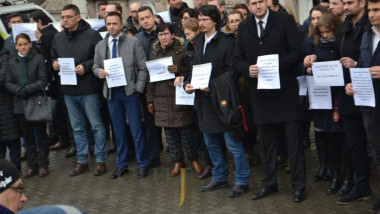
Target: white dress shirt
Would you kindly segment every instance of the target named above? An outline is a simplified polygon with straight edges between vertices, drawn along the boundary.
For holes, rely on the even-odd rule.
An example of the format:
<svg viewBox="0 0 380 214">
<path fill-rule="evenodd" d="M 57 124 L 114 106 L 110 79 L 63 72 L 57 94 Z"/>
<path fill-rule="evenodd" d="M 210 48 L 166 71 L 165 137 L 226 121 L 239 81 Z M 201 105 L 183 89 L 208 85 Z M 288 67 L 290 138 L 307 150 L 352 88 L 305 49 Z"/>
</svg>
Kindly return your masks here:
<svg viewBox="0 0 380 214">
<path fill-rule="evenodd" d="M 267 23 L 267 22 L 269 14 L 269 9 L 267 9 L 267 12 L 264 18 L 262 20 L 260 20 L 264 23 L 262 24 L 264 31 Z M 258 36 L 261 37 L 260 31 L 260 27 L 259 22 L 260 21 L 256 16 L 255 19 L 257 27 Z"/>
</svg>

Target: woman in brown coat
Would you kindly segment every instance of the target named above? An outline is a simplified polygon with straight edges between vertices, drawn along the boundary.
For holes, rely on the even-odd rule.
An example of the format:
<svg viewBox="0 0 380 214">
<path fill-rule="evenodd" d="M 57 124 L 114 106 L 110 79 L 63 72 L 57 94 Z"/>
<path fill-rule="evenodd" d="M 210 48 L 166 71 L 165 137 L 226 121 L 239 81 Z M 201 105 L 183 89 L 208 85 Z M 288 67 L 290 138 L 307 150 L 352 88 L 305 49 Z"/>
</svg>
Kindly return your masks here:
<svg viewBox="0 0 380 214">
<path fill-rule="evenodd" d="M 184 168 L 184 154 L 183 154 L 181 142 L 183 142 L 186 149 L 188 159 L 191 161 L 193 169 L 198 173 L 201 173 L 202 169 L 198 161 L 196 132 L 194 125 L 194 116 L 192 106 L 176 105 L 175 96 L 176 87 L 172 79 L 147 84 L 147 96 L 148 108 L 150 112 L 155 115 L 155 122 L 157 126 L 164 128 L 166 140 L 170 149 L 171 156 L 174 163 L 174 167 L 170 174 L 175 176 L 180 174 L 180 168 Z M 164 23 L 157 26 L 158 32 L 158 41 L 153 45 L 153 49 L 150 55 L 150 60 L 153 60 L 168 57 L 172 57 L 174 65 L 167 66 L 170 73 L 174 73 L 176 77 L 187 74 L 190 68 L 188 61 L 185 56 L 186 47 L 184 45 L 184 39 L 175 37 L 172 25 L 169 23 Z"/>
</svg>

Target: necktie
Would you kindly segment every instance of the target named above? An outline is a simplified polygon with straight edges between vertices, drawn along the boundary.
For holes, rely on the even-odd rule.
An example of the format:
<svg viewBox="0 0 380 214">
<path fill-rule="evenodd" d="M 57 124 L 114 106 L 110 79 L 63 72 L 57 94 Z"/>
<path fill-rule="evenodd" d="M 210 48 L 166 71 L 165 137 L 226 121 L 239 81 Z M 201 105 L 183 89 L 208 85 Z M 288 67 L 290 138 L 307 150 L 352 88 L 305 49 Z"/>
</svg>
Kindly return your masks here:
<svg viewBox="0 0 380 214">
<path fill-rule="evenodd" d="M 260 20 L 258 23 L 259 25 L 260 30 L 260 34 L 259 37 L 262 38 L 264 30 L 263 25 L 264 22 Z"/>
<path fill-rule="evenodd" d="M 112 58 L 117 58 L 117 44 L 116 46 L 117 42 L 117 39 L 112 39 L 113 43 L 112 52 Z"/>
<path fill-rule="evenodd" d="M 27 76 L 26 61 L 26 57 L 22 57 L 18 56 L 19 60 L 19 85 L 21 86 L 25 86 L 27 83 Z"/>
</svg>

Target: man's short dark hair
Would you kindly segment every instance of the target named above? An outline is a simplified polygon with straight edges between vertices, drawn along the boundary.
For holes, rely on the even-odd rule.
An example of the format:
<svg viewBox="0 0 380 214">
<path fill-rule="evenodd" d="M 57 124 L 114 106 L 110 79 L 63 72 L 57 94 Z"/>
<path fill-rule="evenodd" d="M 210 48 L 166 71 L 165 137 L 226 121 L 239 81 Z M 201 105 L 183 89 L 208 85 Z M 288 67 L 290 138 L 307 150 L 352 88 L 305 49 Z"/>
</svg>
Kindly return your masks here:
<svg viewBox="0 0 380 214">
<path fill-rule="evenodd" d="M 321 3 L 330 3 L 330 1 L 328 0 L 313 0 L 313 6 L 317 6 Z"/>
<path fill-rule="evenodd" d="M 170 23 L 164 23 L 166 22 L 159 24 L 157 26 L 157 32 L 164 32 L 167 28 L 171 34 L 174 34 L 174 30 L 172 24 Z"/>
<path fill-rule="evenodd" d="M 106 17 L 106 21 L 107 19 L 107 18 L 111 16 L 115 16 L 119 17 L 121 24 L 123 22 L 122 19 L 123 21 L 121 14 L 119 12 L 115 11 L 108 13 Z"/>
<path fill-rule="evenodd" d="M 120 12 L 121 15 L 122 13 L 122 7 L 120 3 L 112 2 L 114 3 L 108 3 L 108 5 L 114 5 L 116 9 L 116 11 Z"/>
<path fill-rule="evenodd" d="M 151 7 L 147 6 L 144 6 L 140 7 L 137 11 L 137 13 L 142 12 L 146 10 L 150 10 L 148 11 L 152 12 L 150 13 L 154 15 L 153 10 L 152 11 Z"/>
<path fill-rule="evenodd" d="M 196 12 L 197 16 L 201 15 L 205 16 L 209 16 L 210 17 L 212 21 L 216 22 L 216 29 L 218 29 L 220 27 L 221 23 L 221 18 L 220 13 L 218 9 L 215 5 L 203 5 L 197 9 Z"/>
<path fill-rule="evenodd" d="M 15 17 L 22 17 L 21 14 L 17 13 L 10 13 L 8 17 L 8 21 L 9 20 Z"/>
<path fill-rule="evenodd" d="M 80 15 L 80 11 L 78 7 L 76 5 L 72 4 L 67 4 L 69 5 L 65 5 L 62 10 L 62 11 L 67 10 L 73 10 L 74 14 L 76 15 Z"/>
<path fill-rule="evenodd" d="M 100 6 L 106 5 L 110 4 L 106 1 L 99 1 L 97 5 L 97 9 L 99 9 Z"/>
<path fill-rule="evenodd" d="M 32 17 L 35 22 L 38 22 L 38 20 L 41 20 L 42 25 L 47 25 L 51 22 L 53 21 L 41 10 L 37 10 L 33 12 L 30 15 L 31 19 Z"/>
<path fill-rule="evenodd" d="M 272 2 L 273 6 L 277 6 L 280 5 L 279 0 L 272 0 Z"/>
<path fill-rule="evenodd" d="M 178 16 L 182 18 L 184 13 L 189 13 L 187 14 L 191 17 L 189 18 L 194 18 L 196 17 L 196 13 L 195 9 L 191 8 L 187 8 L 183 9 L 180 13 L 180 16 Z"/>
</svg>

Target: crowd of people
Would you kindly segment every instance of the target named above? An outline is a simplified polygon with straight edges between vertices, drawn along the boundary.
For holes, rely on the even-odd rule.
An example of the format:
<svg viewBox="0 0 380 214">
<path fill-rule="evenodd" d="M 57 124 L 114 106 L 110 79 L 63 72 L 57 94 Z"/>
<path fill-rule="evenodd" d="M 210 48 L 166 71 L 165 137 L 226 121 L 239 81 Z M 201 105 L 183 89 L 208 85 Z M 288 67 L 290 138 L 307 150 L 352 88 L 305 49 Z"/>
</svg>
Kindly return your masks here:
<svg viewBox="0 0 380 214">
<path fill-rule="evenodd" d="M 371 161 L 380 169 L 380 149 L 378 145 L 380 120 L 380 0 L 314 0 L 310 15 L 301 25 L 296 16 L 286 5 L 281 5 L 278 0 L 247 0 L 246 4 L 237 4 L 228 13 L 224 0 L 194 0 L 195 9 L 180 0 L 168 0 L 169 10 L 156 15 L 150 7 L 135 2 L 129 5 L 129 16 L 125 23 L 122 17 L 123 12 L 120 4 L 103 1 L 98 2 L 98 17 L 105 20 L 105 27 L 95 30 L 82 18 L 77 5 L 67 4 L 61 11 L 61 32 L 54 29 L 46 15 L 39 10 L 30 14 L 30 21 L 37 23 L 36 42 L 32 42 L 29 36 L 23 33 L 0 40 L 0 153 L 4 158 L 8 147 L 10 160 L 20 173 L 22 156 L 27 156 L 27 171 L 22 174 L 25 179 L 37 175 L 44 177 L 49 174 L 49 151 L 71 147 L 65 158 L 77 156 L 77 164 L 69 176 L 77 176 L 89 170 L 88 155 L 95 155 L 94 177 L 107 173 L 107 153 L 117 152 L 117 166 L 110 179 L 116 179 L 129 172 L 128 164 L 136 158 L 137 180 L 146 177 L 149 169 L 160 165 L 160 153 L 163 148 L 162 138 L 164 134 L 173 165 L 170 176 L 178 176 L 185 165 L 184 148 L 186 156 L 199 179 L 213 177 L 208 184 L 201 186 L 201 191 L 211 191 L 229 187 L 226 154 L 227 150 L 231 153 L 235 168 L 233 186 L 227 197 L 235 198 L 249 192 L 250 165 L 256 160 L 252 145 L 257 143 L 265 175 L 258 192 L 253 195 L 252 200 L 262 199 L 278 192 L 277 177 L 278 167 L 284 164 L 291 175 L 291 184 L 294 191 L 293 202 L 298 203 L 306 199 L 306 171 L 304 149 L 310 147 L 310 128 L 312 123 L 320 168 L 314 178 L 315 182 L 330 181 L 325 193 L 338 195 L 337 204 L 343 205 L 373 198 L 369 182 Z M 332 109 L 311 109 L 308 96 L 300 95 L 298 77 L 313 75 L 313 62 L 323 62 L 339 60 L 343 68 L 344 86 L 331 87 Z M 44 90 L 58 102 L 56 119 L 48 123 L 41 121 L 28 121 L 24 114 L 24 101 L 36 95 L 42 95 Z M 354 100 L 355 88 L 351 82 L 349 68 L 368 68 L 373 81 L 376 107 L 356 106 Z M 262 66 L 258 63 L 259 56 L 278 54 L 279 89 L 261 89 L 258 82 Z M 2 175 L 3 165 L 0 166 L 0 185 L 0 213 L 6 206 L 2 200 L 4 194 L 22 194 L 19 203 L 26 201 L 17 172 L 11 171 L 16 179 L 10 182 Z M 176 78 L 152 82 L 146 62 L 171 57 L 173 63 L 166 68 Z M 127 84 L 111 88 L 106 80 L 111 73 L 105 69 L 105 60 L 121 58 Z M 60 84 L 60 58 L 74 58 L 77 84 L 72 85 Z M 193 87 L 193 67 L 212 64 L 208 87 Z M 176 105 L 176 91 L 181 87 L 187 94 L 195 94 L 193 105 Z M 9 17 L 8 27 L 23 22 L 21 14 L 12 13 Z M 201 166 L 198 155 L 200 149 L 204 150 L 205 166 Z M 376 212 L 380 209 L 380 198 L 370 210 Z M 15 214 L 20 206 L 7 207 Z M 21 154 L 22 143 L 27 154 Z M 107 140 L 112 142 L 107 150 Z M 106 32 L 104 39 L 99 32 Z"/>
</svg>

